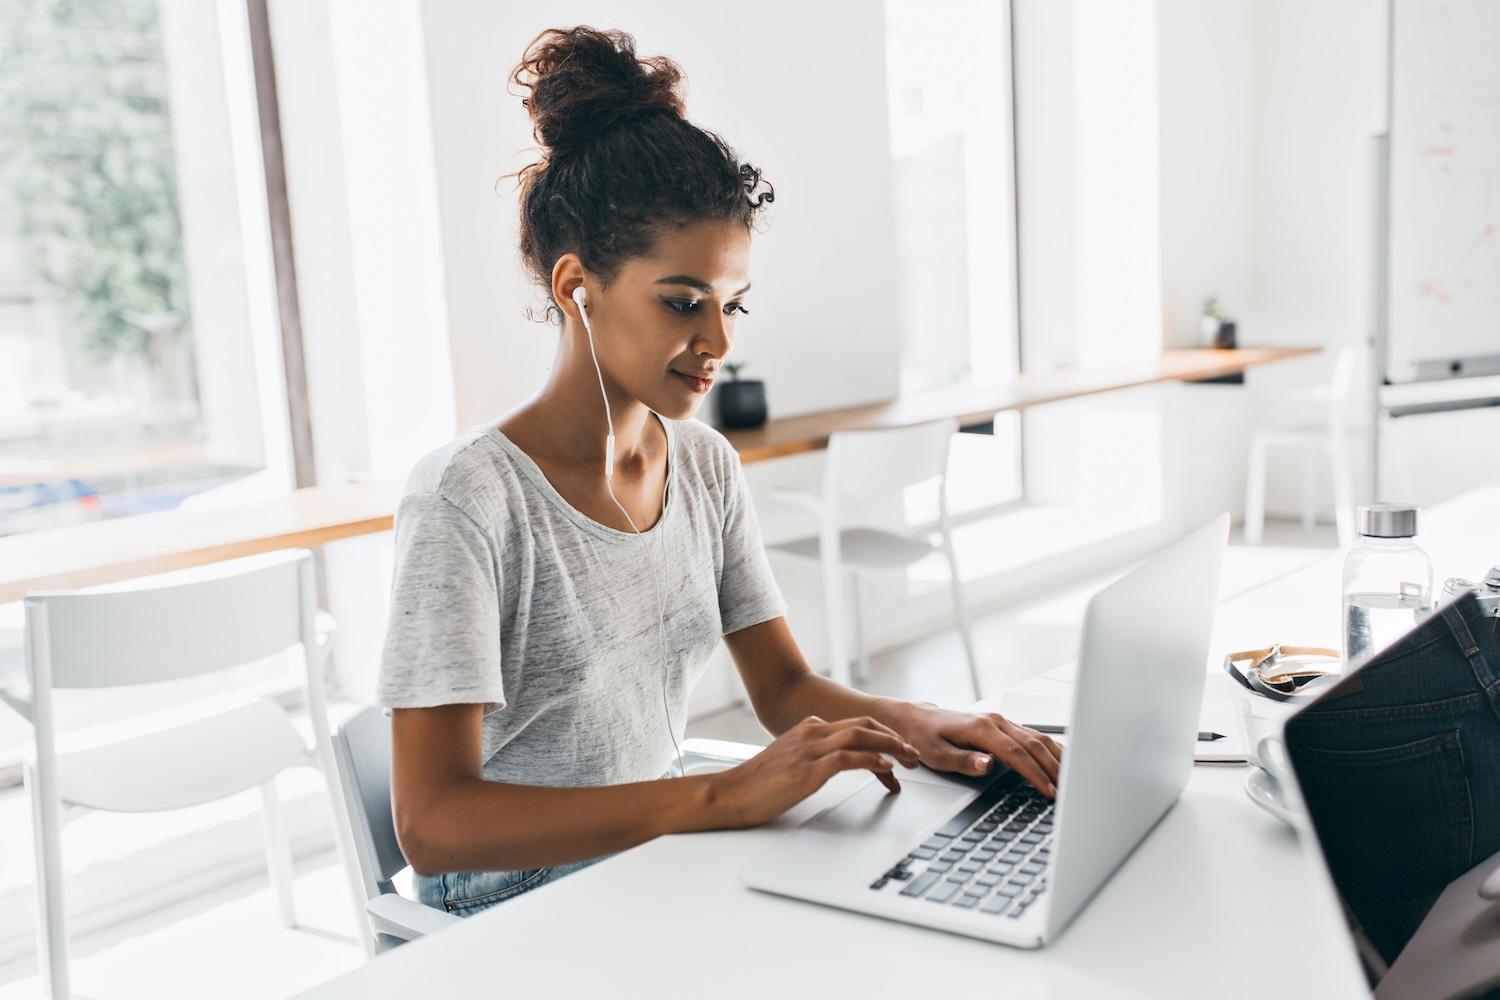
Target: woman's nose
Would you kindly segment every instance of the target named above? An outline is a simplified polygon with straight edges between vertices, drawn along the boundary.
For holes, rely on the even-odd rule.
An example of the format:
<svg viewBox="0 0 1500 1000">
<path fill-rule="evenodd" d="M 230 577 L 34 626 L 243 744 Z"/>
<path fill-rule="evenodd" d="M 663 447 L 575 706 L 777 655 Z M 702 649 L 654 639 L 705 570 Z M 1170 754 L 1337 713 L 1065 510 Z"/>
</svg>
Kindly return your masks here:
<svg viewBox="0 0 1500 1000">
<path fill-rule="evenodd" d="M 721 311 L 717 311 L 713 314 L 716 318 L 708 320 L 704 329 L 700 331 L 694 346 L 695 353 L 715 358 L 722 358 L 728 353 L 732 339 L 731 325 L 732 320 Z"/>
</svg>

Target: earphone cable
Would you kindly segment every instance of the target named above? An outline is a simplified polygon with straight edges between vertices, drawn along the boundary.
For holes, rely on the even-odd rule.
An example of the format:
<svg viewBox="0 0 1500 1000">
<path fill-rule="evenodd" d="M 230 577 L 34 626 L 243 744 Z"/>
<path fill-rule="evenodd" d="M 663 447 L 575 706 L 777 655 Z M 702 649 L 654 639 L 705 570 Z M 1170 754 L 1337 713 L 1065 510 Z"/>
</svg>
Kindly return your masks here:
<svg viewBox="0 0 1500 1000">
<path fill-rule="evenodd" d="M 608 494 L 638 538 L 645 542 L 644 536 L 629 513 L 613 492 L 612 477 L 614 434 L 611 411 L 594 343 L 591 323 L 585 310 L 581 286 L 573 293 L 585 328 L 606 414 L 607 428 L 605 483 Z M 679 776 L 685 776 L 685 766 L 672 722 L 667 687 L 668 660 L 664 629 L 664 606 L 661 583 L 656 560 L 650 560 L 651 569 L 658 612 L 658 633 L 661 664 L 661 683 L 663 707 L 669 734 L 677 761 Z M 666 518 L 665 498 L 661 518 Z M 663 564 L 665 560 L 663 553 L 660 560 Z"/>
</svg>

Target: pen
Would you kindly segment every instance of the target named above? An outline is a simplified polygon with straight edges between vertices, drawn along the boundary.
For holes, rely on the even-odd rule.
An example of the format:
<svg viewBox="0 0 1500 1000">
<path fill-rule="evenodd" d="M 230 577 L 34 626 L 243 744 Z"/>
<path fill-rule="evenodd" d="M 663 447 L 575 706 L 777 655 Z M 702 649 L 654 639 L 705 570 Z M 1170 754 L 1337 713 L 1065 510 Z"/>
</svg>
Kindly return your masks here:
<svg viewBox="0 0 1500 1000">
<path fill-rule="evenodd" d="M 1022 723 L 1022 725 L 1036 732 L 1052 735 L 1066 734 L 1066 727 L 1058 725 L 1030 724 Z M 1197 735 L 1198 742 L 1211 742 L 1226 738 L 1223 734 L 1210 731 L 1200 731 Z"/>
</svg>

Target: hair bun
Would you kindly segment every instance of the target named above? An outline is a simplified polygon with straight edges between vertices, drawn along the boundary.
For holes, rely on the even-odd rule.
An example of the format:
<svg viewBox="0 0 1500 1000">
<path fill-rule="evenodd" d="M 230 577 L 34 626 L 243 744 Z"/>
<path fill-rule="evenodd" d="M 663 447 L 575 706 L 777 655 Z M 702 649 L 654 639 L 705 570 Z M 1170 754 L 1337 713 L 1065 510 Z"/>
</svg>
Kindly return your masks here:
<svg viewBox="0 0 1500 1000">
<path fill-rule="evenodd" d="M 522 99 L 532 119 L 535 139 L 550 152 L 591 143 L 603 131 L 621 121 L 654 112 L 682 117 L 685 109 L 677 88 L 683 74 L 673 61 L 663 56 L 640 60 L 636 55 L 634 37 L 620 30 L 599 31 L 583 25 L 568 29 L 547 29 L 530 43 L 511 79 L 526 94 Z"/>
</svg>

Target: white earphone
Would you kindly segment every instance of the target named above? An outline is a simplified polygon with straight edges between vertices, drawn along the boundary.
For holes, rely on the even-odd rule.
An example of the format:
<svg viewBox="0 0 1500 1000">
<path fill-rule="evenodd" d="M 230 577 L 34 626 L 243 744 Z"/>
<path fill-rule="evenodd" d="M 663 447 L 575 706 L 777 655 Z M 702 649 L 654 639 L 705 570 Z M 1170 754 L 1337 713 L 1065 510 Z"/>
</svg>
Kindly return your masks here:
<svg viewBox="0 0 1500 1000">
<path fill-rule="evenodd" d="M 615 438 L 610 405 L 596 351 L 592 326 L 586 310 L 586 290 L 580 283 L 572 293 L 571 298 L 577 306 L 586 332 L 606 415 L 607 429 L 604 472 L 606 489 L 611 499 L 619 509 L 639 539 L 644 537 L 627 510 L 613 493 L 612 484 Z M 667 691 L 667 676 L 668 662 L 664 632 L 664 608 L 660 577 L 654 559 L 651 566 L 659 614 L 658 633 L 661 654 L 663 706 L 669 733 L 677 758 L 679 775 L 686 775 L 682 755 L 673 730 Z"/>
<path fill-rule="evenodd" d="M 606 441 L 605 469 L 604 473 L 607 485 L 612 476 L 615 442 L 615 438 L 609 401 L 605 389 L 594 343 L 592 327 L 586 309 L 586 290 L 581 283 L 573 291 L 572 298 L 578 307 L 588 338 L 592 359 L 595 367 L 604 404 L 608 429 Z"/>
</svg>

